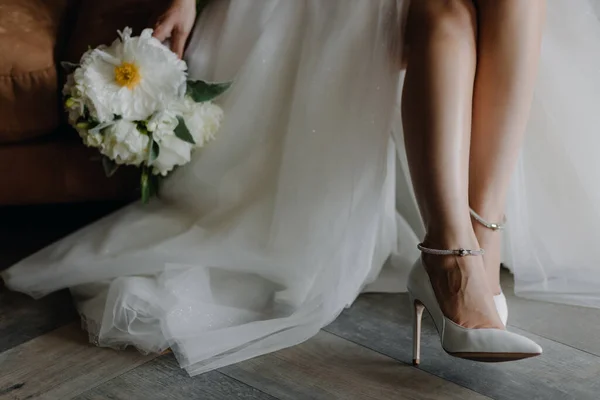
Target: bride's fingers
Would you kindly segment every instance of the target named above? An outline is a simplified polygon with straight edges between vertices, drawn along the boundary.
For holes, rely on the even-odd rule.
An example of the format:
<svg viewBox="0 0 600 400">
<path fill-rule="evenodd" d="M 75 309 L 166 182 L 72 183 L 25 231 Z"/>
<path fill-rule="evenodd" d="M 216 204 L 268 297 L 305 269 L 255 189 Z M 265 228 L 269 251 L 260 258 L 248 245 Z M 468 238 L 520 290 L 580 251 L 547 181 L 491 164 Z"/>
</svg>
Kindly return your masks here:
<svg viewBox="0 0 600 400">
<path fill-rule="evenodd" d="M 168 38 L 170 37 L 172 29 L 172 24 L 170 24 L 166 21 L 162 21 L 164 22 L 159 22 L 155 25 L 153 35 L 156 38 L 160 41 L 163 42 Z"/>
<path fill-rule="evenodd" d="M 183 58 L 183 55 L 186 41 L 188 35 L 184 33 L 180 30 L 176 28 L 172 33 L 172 37 L 171 50 L 177 54 L 179 58 Z"/>
</svg>

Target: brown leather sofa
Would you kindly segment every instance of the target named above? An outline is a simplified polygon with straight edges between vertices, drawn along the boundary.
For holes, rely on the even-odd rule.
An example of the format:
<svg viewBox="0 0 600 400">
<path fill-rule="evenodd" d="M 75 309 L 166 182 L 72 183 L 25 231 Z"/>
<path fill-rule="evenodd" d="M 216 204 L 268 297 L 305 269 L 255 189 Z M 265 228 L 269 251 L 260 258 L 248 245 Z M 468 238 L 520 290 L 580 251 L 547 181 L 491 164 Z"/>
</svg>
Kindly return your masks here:
<svg viewBox="0 0 600 400">
<path fill-rule="evenodd" d="M 160 11 L 168 0 L 0 0 L 0 205 L 72 202 L 92 200 L 114 200 L 131 198 L 136 189 L 136 171 L 124 169 L 111 178 L 105 178 L 101 163 L 93 160 L 95 152 L 84 147 L 76 133 L 65 124 L 60 95 L 64 77 L 58 63 L 65 60 L 76 62 L 88 47 L 111 42 L 117 37 L 116 30 L 130 25 L 137 33 L 149 24 L 154 14 Z"/>
</svg>

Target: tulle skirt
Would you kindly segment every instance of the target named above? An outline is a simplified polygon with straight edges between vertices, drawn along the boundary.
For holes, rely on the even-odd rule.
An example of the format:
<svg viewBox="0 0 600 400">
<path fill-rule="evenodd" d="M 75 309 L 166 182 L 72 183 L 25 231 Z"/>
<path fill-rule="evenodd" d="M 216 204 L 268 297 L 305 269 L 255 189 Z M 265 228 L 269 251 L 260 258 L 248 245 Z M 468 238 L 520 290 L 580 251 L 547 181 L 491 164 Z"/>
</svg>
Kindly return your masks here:
<svg viewBox="0 0 600 400">
<path fill-rule="evenodd" d="M 398 71 L 407 1 L 399 0 L 223 0 L 213 3 L 201 16 L 186 54 L 190 77 L 216 81 L 235 80 L 231 89 L 221 100 L 226 119 L 217 140 L 197 154 L 189 165 L 178 170 L 163 186 L 161 198 L 149 205 L 133 204 L 25 259 L 2 274 L 8 286 L 36 297 L 69 287 L 92 340 L 99 345 L 112 347 L 135 346 L 146 353 L 172 348 L 181 365 L 192 375 L 303 342 L 331 321 L 363 291 L 404 291 L 407 271 L 419 254 L 415 246 L 424 233 L 411 189 L 403 143 L 398 101 L 402 78 Z M 596 227 L 600 226 L 600 162 L 595 153 L 598 146 L 600 80 L 598 76 L 600 25 L 589 0 L 551 0 L 539 81 L 525 145 L 509 199 L 506 262 L 515 274 L 517 293 L 530 297 L 600 307 L 600 246 L 595 246 Z"/>
<path fill-rule="evenodd" d="M 600 176 L 600 76 L 600 0 L 583 0 L 571 1 L 548 0 L 548 12 L 538 81 L 524 146 L 508 202 L 508 235 L 505 264 L 515 273 L 515 290 L 518 295 L 530 298 L 590 307 L 600 307 Z"/>
<path fill-rule="evenodd" d="M 235 81 L 222 101 L 226 119 L 216 141 L 198 153 L 192 162 L 164 183 L 160 200 L 149 205 L 133 204 L 37 253 L 3 273 L 8 286 L 38 297 L 69 286 L 90 337 L 98 345 L 114 347 L 133 345 L 145 352 L 158 352 L 170 347 L 183 367 L 192 375 L 302 342 L 332 320 L 377 276 L 387 258 L 397 247 L 399 231 L 404 245 L 411 247 L 406 263 L 415 256 L 416 237 L 406 222 L 396 220 L 394 203 L 396 150 L 391 135 L 399 78 L 397 64 L 404 11 L 404 1 L 374 0 L 235 0 L 214 2 L 200 17 L 186 55 L 190 77 L 213 81 Z M 404 270 L 391 264 L 383 286 L 402 291 Z"/>
</svg>

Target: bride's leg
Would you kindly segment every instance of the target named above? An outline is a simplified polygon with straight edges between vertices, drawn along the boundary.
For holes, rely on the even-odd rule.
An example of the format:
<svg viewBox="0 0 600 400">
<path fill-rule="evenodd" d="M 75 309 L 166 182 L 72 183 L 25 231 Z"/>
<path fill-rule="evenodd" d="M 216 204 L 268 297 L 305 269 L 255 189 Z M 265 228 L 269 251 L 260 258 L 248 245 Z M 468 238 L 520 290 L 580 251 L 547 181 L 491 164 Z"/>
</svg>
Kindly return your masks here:
<svg viewBox="0 0 600 400">
<path fill-rule="evenodd" d="M 470 203 L 473 209 L 486 220 L 492 222 L 502 222 L 506 198 L 511 176 L 515 166 L 525 130 L 532 98 L 539 56 L 545 7 L 545 0 L 476 0 L 479 24 L 478 45 L 478 58 L 474 97 L 470 168 Z M 477 238 L 486 251 L 484 258 L 490 284 L 496 294 L 500 292 L 499 279 L 499 270 L 501 259 L 501 234 L 473 221 Z"/>
<path fill-rule="evenodd" d="M 476 60 L 476 15 L 472 0 L 420 0 L 411 2 L 407 28 L 408 58 L 402 105 L 406 149 L 415 191 L 427 232 L 425 243 L 430 248 L 447 249 L 468 248 L 476 250 L 479 246 L 470 221 L 468 203 L 468 174 L 473 88 Z M 442 310 L 449 318 L 466 327 L 503 327 L 497 315 L 484 270 L 482 257 L 445 257 L 424 255 L 429 274 Z"/>
</svg>

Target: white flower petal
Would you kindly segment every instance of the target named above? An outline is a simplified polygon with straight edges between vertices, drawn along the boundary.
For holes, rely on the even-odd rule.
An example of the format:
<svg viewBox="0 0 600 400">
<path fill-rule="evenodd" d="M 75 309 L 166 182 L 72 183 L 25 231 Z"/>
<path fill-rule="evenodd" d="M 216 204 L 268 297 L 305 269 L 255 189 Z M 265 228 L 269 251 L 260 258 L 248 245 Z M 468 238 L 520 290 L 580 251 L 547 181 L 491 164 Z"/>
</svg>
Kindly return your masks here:
<svg viewBox="0 0 600 400">
<path fill-rule="evenodd" d="M 139 132 L 135 124 L 126 120 L 121 119 L 104 129 L 104 141 L 101 149 L 101 153 L 109 158 L 119 164 L 135 165 L 138 166 L 142 164 L 147 160 L 148 156 L 149 137 Z"/>
<path fill-rule="evenodd" d="M 154 174 L 167 175 L 174 167 L 187 164 L 191 160 L 192 145 L 179 139 L 173 134 L 169 135 L 165 133 L 158 142 L 160 147 L 159 156 L 152 164 Z"/>
<path fill-rule="evenodd" d="M 152 36 L 152 30 L 146 28 L 139 37 L 131 37 L 131 29 L 127 28 L 120 32 L 121 39 L 116 40 L 109 47 L 104 46 L 85 53 L 81 61 L 81 67 L 73 74 L 75 86 L 85 93 L 86 104 L 92 116 L 100 122 L 111 121 L 116 114 L 127 120 L 146 120 L 158 110 L 181 96 L 181 88 L 186 82 L 186 64 L 169 49 Z M 131 87 L 121 86 L 115 76 L 115 68 L 126 63 L 133 63 L 139 75 L 139 81 Z"/>
<path fill-rule="evenodd" d="M 213 140 L 221 124 L 223 117 L 223 110 L 215 104 L 210 102 L 198 103 L 194 103 L 193 100 L 187 100 L 187 111 L 183 114 L 185 122 L 196 143 L 196 147 L 201 147 L 208 141 Z"/>
</svg>

